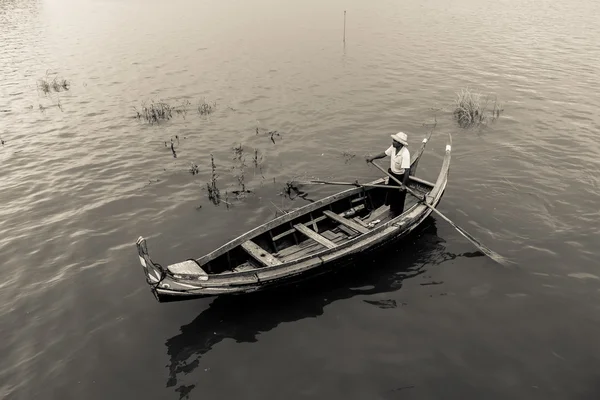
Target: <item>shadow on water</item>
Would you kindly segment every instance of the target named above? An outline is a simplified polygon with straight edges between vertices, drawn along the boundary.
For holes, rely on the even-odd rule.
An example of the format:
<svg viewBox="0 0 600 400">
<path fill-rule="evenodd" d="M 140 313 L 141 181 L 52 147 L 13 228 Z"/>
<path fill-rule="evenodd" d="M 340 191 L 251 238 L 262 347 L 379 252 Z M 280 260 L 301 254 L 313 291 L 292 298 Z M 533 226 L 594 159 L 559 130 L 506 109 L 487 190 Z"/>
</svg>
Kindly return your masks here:
<svg viewBox="0 0 600 400">
<path fill-rule="evenodd" d="M 281 323 L 297 321 L 306 318 L 313 318 L 323 314 L 325 306 L 339 300 L 347 299 L 357 295 L 368 295 L 396 291 L 401 288 L 404 280 L 416 277 L 426 272 L 428 268 L 459 257 L 480 257 L 480 253 L 451 254 L 445 251 L 444 240 L 438 236 L 434 219 L 429 219 L 406 239 L 387 246 L 357 260 L 351 265 L 338 272 L 329 273 L 280 290 L 275 290 L 236 297 L 220 297 L 214 300 L 211 305 L 190 323 L 180 328 L 181 333 L 165 341 L 170 359 L 167 387 L 177 387 L 179 379 L 194 371 L 200 365 L 200 358 L 220 342 L 226 339 L 233 339 L 237 342 L 256 342 L 258 334 L 272 330 Z M 364 299 L 366 303 L 382 308 L 396 308 L 395 300 L 370 301 Z M 187 398 L 196 385 L 180 385 L 175 389 L 180 395 L 180 399 Z"/>
</svg>

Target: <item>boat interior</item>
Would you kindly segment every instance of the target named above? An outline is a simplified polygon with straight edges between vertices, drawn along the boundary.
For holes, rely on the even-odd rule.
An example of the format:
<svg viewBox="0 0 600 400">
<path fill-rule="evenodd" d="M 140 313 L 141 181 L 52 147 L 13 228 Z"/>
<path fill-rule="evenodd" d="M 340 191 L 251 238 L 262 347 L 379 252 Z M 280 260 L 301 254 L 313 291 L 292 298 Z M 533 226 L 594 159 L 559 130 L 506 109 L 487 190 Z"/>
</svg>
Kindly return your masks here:
<svg viewBox="0 0 600 400">
<path fill-rule="evenodd" d="M 378 187 L 363 187 L 363 190 L 339 199 L 309 213 L 304 213 L 288 222 L 274 226 L 269 230 L 246 241 L 200 266 L 208 274 L 215 274 L 250 271 L 269 266 L 274 266 L 317 253 L 325 249 L 334 248 L 371 230 L 395 217 L 385 203 L 390 189 Z M 415 192 L 422 195 L 429 193 L 434 185 L 411 175 L 408 185 Z M 405 214 L 419 200 L 407 193 L 404 208 Z"/>
</svg>

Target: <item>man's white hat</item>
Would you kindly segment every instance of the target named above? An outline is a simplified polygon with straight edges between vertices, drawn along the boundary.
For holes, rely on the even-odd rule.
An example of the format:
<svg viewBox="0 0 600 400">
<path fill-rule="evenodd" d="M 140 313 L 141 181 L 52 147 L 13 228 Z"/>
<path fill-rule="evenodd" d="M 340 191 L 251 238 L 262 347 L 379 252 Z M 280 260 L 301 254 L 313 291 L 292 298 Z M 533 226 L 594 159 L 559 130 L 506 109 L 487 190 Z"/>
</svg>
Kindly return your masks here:
<svg viewBox="0 0 600 400">
<path fill-rule="evenodd" d="M 407 139 L 407 135 L 403 132 L 399 132 L 395 134 L 392 134 L 391 136 L 392 138 L 402 144 L 406 146 L 408 146 Z"/>
</svg>

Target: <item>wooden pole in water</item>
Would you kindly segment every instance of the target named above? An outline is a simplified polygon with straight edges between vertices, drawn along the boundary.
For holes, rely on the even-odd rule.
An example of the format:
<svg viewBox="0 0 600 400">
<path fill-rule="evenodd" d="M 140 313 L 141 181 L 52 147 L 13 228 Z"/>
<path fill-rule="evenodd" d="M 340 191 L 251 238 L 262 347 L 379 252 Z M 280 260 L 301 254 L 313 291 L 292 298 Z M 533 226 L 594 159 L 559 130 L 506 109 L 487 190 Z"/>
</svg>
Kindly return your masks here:
<svg viewBox="0 0 600 400">
<path fill-rule="evenodd" d="M 346 23 L 346 9 L 344 12 L 344 32 L 343 41 L 345 44 L 345 39 Z"/>
</svg>

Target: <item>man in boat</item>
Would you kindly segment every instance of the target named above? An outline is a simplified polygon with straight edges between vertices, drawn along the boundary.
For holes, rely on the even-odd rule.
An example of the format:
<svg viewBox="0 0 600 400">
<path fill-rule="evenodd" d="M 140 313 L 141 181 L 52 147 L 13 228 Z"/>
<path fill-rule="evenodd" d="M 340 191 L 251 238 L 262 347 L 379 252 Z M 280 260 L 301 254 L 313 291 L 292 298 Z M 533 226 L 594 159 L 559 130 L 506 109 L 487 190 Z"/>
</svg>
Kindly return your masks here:
<svg viewBox="0 0 600 400">
<path fill-rule="evenodd" d="M 390 168 L 388 168 L 388 172 L 406 186 L 410 172 L 410 154 L 408 149 L 407 136 L 404 132 L 399 132 L 391 135 L 392 139 L 392 145 L 386 151 L 371 157 L 367 157 L 366 161 L 368 162 L 388 156 L 390 157 Z M 391 190 L 386 197 L 386 205 L 390 205 L 390 210 L 392 214 L 399 215 L 403 212 L 406 195 L 406 191 L 404 188 L 399 190 Z M 393 179 L 388 178 L 388 186 L 400 186 Z"/>
</svg>

